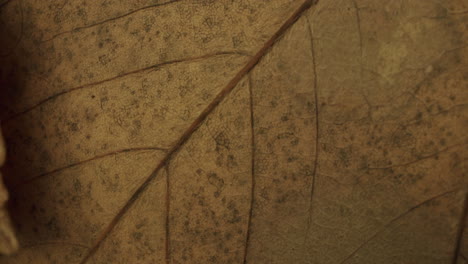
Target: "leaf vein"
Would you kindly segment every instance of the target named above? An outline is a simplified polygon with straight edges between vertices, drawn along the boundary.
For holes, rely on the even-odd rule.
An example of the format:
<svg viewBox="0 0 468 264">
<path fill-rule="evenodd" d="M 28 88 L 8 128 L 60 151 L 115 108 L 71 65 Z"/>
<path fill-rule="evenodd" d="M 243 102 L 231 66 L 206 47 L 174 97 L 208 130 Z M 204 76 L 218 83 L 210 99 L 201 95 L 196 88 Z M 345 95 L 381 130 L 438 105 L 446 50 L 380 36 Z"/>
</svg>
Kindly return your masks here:
<svg viewBox="0 0 468 264">
<path fill-rule="evenodd" d="M 198 117 L 182 135 L 175 145 L 171 148 L 167 154 L 156 167 L 154 170 L 140 186 L 131 196 L 128 200 L 105 229 L 101 235 L 79 264 L 84 264 L 96 253 L 100 246 L 120 221 L 126 213 L 146 190 L 151 182 L 156 178 L 159 172 L 172 158 L 196 131 L 207 118 L 217 107 L 232 91 L 243 78 L 251 72 L 251 71 L 269 51 L 276 43 L 302 15 L 307 10 L 311 7 L 314 1 L 310 0 L 306 0 L 283 24 L 263 46 L 259 50 L 251 59 L 229 82 L 226 86 L 202 112 Z"/>
<path fill-rule="evenodd" d="M 140 151 L 157 150 L 167 152 L 167 149 L 156 147 L 141 147 L 139 148 L 132 148 L 122 149 L 103 154 L 95 156 L 91 158 L 74 163 L 49 171 L 43 173 L 32 177 L 22 182 L 13 185 L 12 189 L 14 190 L 19 188 L 34 181 L 36 181 L 42 178 L 59 172 L 68 169 L 75 167 L 100 159 L 110 156 L 129 152 Z"/>
<path fill-rule="evenodd" d="M 72 88 L 50 96 L 40 101 L 34 105 L 22 111 L 13 114 L 9 117 L 8 117 L 3 121 L 6 123 L 37 108 L 46 103 L 59 97 L 79 90 L 86 89 L 105 83 L 119 79 L 131 75 L 140 73 L 170 65 L 181 63 L 189 63 L 206 59 L 217 56 L 226 56 L 233 55 L 246 56 L 250 56 L 246 53 L 241 51 L 222 51 L 224 52 L 219 52 L 207 54 L 200 56 L 178 59 L 164 62 L 153 65 L 124 73 L 102 80 L 86 84 Z"/>
<path fill-rule="evenodd" d="M 427 199 L 410 208 L 406 211 L 392 219 L 373 235 L 367 239 L 359 246 L 352 252 L 342 261 L 341 260 L 340 264 L 344 264 L 345 263 L 357 254 L 358 251 L 368 244 L 374 239 L 381 234 L 386 230 L 393 224 L 417 209 L 436 199 L 443 197 L 448 194 L 453 193 L 460 190 L 461 189 L 452 189 L 454 190 L 447 191 Z"/>
<path fill-rule="evenodd" d="M 84 29 L 90 28 L 107 23 L 113 21 L 126 17 L 133 14 L 144 10 L 167 5 L 182 1 L 183 0 L 172 0 L 174 1 L 170 1 L 147 6 L 140 8 L 134 10 L 124 14 L 111 18 L 106 19 L 95 23 L 79 27 L 73 28 L 73 29 L 61 32 L 54 35 L 50 38 L 42 41 L 42 43 L 48 42 L 51 41 L 60 36 Z"/>
</svg>

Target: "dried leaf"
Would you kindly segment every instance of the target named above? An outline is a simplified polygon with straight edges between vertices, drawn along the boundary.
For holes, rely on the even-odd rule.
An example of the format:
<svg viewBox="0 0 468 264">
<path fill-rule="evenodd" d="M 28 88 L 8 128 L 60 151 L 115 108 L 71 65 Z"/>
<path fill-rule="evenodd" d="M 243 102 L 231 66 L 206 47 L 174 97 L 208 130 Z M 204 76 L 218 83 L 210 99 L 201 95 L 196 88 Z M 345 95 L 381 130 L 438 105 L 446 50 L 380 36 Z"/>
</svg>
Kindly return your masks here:
<svg viewBox="0 0 468 264">
<path fill-rule="evenodd" d="M 468 59 L 466 22 L 468 6 L 462 0 L 400 1 L 344 0 L 300 1 L 122 1 L 58 1 L 50 3 L 27 0 L 12 0 L 1 5 L 2 39 L 2 118 L 9 154 L 4 174 L 12 193 L 12 212 L 21 248 L 16 256 L 0 258 L 1 263 L 357 263 L 454 263 L 464 260 L 463 228 L 467 199 L 467 88 L 466 68 Z"/>
</svg>

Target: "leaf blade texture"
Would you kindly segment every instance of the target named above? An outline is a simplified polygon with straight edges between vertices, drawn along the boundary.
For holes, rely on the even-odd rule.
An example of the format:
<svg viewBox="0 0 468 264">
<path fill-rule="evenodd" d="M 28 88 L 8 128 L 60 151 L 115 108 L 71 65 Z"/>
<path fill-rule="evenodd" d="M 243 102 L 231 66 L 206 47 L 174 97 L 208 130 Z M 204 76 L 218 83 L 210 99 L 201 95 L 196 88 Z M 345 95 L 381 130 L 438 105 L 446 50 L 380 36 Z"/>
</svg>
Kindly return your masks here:
<svg viewBox="0 0 468 264">
<path fill-rule="evenodd" d="M 413 0 L 393 2 L 347 0 L 333 1 L 137 1 L 110 4 L 106 1 L 41 3 L 27 0 L 11 0 L 2 4 L 2 79 L 1 118 L 10 157 L 4 170 L 5 180 L 12 193 L 11 208 L 21 248 L 17 256 L 0 258 L 1 263 L 381 263 L 458 263 L 464 259 L 466 202 L 466 99 L 466 5 L 461 1 L 419 3 Z"/>
</svg>

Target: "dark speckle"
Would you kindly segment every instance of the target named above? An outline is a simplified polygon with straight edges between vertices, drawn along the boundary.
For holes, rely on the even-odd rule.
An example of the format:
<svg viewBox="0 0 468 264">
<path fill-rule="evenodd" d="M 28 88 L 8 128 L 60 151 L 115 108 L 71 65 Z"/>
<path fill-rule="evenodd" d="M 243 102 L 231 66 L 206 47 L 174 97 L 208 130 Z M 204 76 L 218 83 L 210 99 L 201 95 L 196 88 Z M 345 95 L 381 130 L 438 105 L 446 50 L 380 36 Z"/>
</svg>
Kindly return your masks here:
<svg viewBox="0 0 468 264">
<path fill-rule="evenodd" d="M 132 235 L 132 237 L 136 240 L 141 240 L 141 239 L 143 235 L 141 232 L 134 232 Z"/>
<path fill-rule="evenodd" d="M 225 148 L 228 149 L 230 148 L 230 142 L 228 138 L 221 132 L 214 138 L 217 146 L 216 147 L 218 151 L 219 149 L 220 146 Z"/>
<path fill-rule="evenodd" d="M 444 146 L 446 145 L 446 141 L 443 137 L 440 141 L 440 143 L 443 147 Z"/>
<path fill-rule="evenodd" d="M 219 189 L 222 189 L 224 186 L 224 180 L 221 178 L 215 173 L 209 173 L 208 175 L 208 179 L 209 183 Z"/>
<path fill-rule="evenodd" d="M 417 120 L 421 119 L 423 115 L 422 112 L 418 112 L 415 117 L 416 120 L 417 118 Z"/>
</svg>

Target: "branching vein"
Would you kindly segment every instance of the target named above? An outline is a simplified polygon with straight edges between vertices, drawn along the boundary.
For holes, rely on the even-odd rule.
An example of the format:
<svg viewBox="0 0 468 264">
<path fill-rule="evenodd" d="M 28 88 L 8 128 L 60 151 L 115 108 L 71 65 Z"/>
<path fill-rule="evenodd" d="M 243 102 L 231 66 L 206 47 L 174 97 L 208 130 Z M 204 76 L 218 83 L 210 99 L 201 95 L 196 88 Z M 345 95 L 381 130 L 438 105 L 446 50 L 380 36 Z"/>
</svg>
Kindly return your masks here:
<svg viewBox="0 0 468 264">
<path fill-rule="evenodd" d="M 305 11 L 311 7 L 314 1 L 306 0 L 285 22 L 238 73 L 233 77 L 227 85 L 203 111 L 199 116 L 182 135 L 173 147 L 169 150 L 167 154 L 156 167 L 152 173 L 147 178 L 133 194 L 115 216 L 85 256 L 80 263 L 82 264 L 87 263 L 90 258 L 94 255 L 102 244 L 114 229 L 126 213 L 146 190 L 151 182 L 156 178 L 160 171 L 172 158 L 188 140 L 201 125 L 205 120 L 232 91 L 243 78 L 250 73 L 250 72 L 268 52 L 274 45 L 301 16 Z"/>
</svg>

